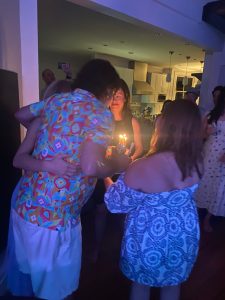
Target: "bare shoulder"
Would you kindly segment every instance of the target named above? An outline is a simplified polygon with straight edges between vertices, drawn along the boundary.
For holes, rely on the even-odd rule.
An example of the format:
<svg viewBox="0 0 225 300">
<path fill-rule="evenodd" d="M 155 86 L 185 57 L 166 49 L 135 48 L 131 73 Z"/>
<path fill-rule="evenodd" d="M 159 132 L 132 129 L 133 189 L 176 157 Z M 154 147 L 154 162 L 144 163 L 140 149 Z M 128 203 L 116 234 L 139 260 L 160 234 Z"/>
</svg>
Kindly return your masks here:
<svg viewBox="0 0 225 300">
<path fill-rule="evenodd" d="M 158 153 L 145 158 L 140 159 L 131 164 L 127 171 L 125 175 L 125 183 L 130 187 L 134 189 L 142 191 L 146 193 L 159 193 L 169 191 L 176 189 L 182 189 L 188 186 L 190 186 L 198 182 L 198 179 L 195 173 L 193 176 L 186 178 L 183 182 L 181 172 L 177 164 L 173 154 L 174 153 L 165 152 L 163 153 Z"/>
<path fill-rule="evenodd" d="M 159 167 L 163 165 L 164 164 L 162 160 L 163 155 L 161 154 L 155 154 L 150 156 L 141 158 L 134 161 L 129 167 L 126 172 L 126 175 L 129 176 L 136 173 L 136 172 L 141 171 L 145 173 L 146 172 L 151 173 L 149 172 L 154 171 L 155 174 L 155 167 Z"/>
<path fill-rule="evenodd" d="M 132 123 L 132 125 L 133 127 L 138 126 L 139 128 L 140 124 L 139 121 L 137 121 L 139 120 L 134 117 L 132 117 L 132 121 L 131 119 Z"/>
<path fill-rule="evenodd" d="M 135 189 L 144 190 L 145 190 L 145 186 L 150 182 L 156 182 L 158 177 L 162 173 L 159 171 L 163 169 L 163 162 L 159 154 L 156 154 L 151 156 L 138 159 L 131 164 L 127 170 L 125 174 L 125 183 L 129 186 Z"/>
</svg>

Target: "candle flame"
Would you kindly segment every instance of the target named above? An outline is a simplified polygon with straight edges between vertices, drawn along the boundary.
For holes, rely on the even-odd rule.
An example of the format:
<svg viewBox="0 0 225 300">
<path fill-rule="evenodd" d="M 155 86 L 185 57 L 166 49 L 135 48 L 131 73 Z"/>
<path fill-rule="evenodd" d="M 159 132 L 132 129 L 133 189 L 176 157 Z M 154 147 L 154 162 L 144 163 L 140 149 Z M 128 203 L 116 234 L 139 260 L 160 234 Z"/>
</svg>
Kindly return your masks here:
<svg viewBox="0 0 225 300">
<path fill-rule="evenodd" d="M 119 134 L 119 145 L 127 146 L 126 145 L 127 138 L 126 134 Z"/>
</svg>

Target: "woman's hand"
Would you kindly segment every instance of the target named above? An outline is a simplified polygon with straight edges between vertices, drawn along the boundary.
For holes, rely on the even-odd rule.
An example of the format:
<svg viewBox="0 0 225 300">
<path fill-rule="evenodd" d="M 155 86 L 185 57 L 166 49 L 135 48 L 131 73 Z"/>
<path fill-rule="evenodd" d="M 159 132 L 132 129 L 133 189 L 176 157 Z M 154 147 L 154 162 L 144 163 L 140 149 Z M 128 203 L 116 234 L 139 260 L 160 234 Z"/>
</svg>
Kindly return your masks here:
<svg viewBox="0 0 225 300">
<path fill-rule="evenodd" d="M 109 177 L 108 177 L 104 178 L 105 189 L 106 188 L 107 189 L 113 184 L 113 180 Z"/>
<path fill-rule="evenodd" d="M 115 153 L 114 152 L 110 159 L 112 162 L 113 163 L 118 166 L 119 169 L 116 171 L 119 173 L 123 172 L 128 167 L 131 162 L 132 162 L 130 157 L 124 154 L 119 154 L 116 150 Z"/>
<path fill-rule="evenodd" d="M 70 177 L 76 175 L 79 169 L 78 164 L 73 163 L 69 163 L 64 160 L 67 156 L 65 155 L 60 155 L 51 160 L 47 160 L 42 163 L 44 163 L 44 167 L 46 170 L 48 172 L 58 176 L 65 177 Z"/>
</svg>

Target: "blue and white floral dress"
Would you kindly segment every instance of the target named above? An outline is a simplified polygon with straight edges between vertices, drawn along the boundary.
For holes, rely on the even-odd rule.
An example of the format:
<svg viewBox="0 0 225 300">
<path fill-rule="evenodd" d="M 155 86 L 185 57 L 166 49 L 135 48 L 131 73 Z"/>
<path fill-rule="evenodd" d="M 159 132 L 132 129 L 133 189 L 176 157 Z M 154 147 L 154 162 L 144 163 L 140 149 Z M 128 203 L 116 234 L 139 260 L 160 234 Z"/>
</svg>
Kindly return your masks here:
<svg viewBox="0 0 225 300">
<path fill-rule="evenodd" d="M 197 188 L 197 184 L 180 190 L 174 190 L 169 192 L 153 193 L 144 193 L 128 187 L 124 182 L 124 175 L 122 174 L 116 183 L 111 186 L 106 193 L 105 198 L 105 202 L 109 210 L 113 213 L 127 213 L 125 224 L 125 229 L 121 249 L 120 268 L 124 275 L 131 280 L 146 285 L 158 287 L 174 285 L 177 285 L 186 280 L 189 276 L 197 257 L 198 252 L 200 235 L 198 217 L 196 206 L 193 198 L 193 194 Z"/>
</svg>

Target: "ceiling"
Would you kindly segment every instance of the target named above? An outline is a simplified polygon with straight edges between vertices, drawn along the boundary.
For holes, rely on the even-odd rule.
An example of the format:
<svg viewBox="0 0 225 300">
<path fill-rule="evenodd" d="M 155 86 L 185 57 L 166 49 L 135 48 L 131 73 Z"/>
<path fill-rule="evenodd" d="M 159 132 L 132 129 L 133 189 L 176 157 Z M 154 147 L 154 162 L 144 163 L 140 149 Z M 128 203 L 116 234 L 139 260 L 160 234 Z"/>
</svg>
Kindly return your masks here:
<svg viewBox="0 0 225 300">
<path fill-rule="evenodd" d="M 172 64 L 182 69 L 186 66 L 186 56 L 190 56 L 189 65 L 195 72 L 201 70 L 201 65 L 200 61 L 204 61 L 204 50 L 194 45 L 188 41 L 157 28 L 152 26 L 136 25 L 126 22 L 114 18 L 64 0 L 38 0 L 39 46 L 40 50 L 52 52 L 63 52 L 76 55 L 90 55 L 91 52 L 102 53 L 139 61 L 147 63 L 156 66 L 169 67 L 169 50 L 175 51 L 172 57 Z"/>
</svg>

